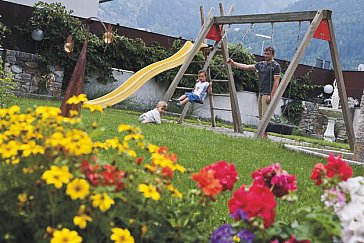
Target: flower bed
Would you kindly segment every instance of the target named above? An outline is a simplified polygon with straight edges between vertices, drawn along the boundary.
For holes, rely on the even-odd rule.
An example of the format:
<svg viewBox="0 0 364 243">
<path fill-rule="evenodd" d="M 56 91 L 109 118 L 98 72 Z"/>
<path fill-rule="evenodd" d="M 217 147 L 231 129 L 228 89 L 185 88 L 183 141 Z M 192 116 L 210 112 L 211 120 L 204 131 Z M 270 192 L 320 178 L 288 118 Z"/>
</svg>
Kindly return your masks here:
<svg viewBox="0 0 364 243">
<path fill-rule="evenodd" d="M 222 193 L 234 189 L 239 177 L 234 165 L 222 160 L 205 167 L 191 176 L 199 189 L 192 188 L 188 191 L 179 191 L 174 184 L 175 174 L 186 173 L 186 169 L 178 163 L 177 156 L 166 148 L 146 143 L 139 128 L 123 124 L 118 127 L 118 135 L 102 141 L 97 136 L 104 131 L 94 122 L 87 125 L 75 111 L 72 118 L 61 117 L 59 108 L 39 107 L 21 113 L 19 107 L 14 106 L 7 109 L 0 109 L 0 155 L 2 159 L 0 199 L 2 220 L 0 234 L 6 240 L 14 242 L 190 242 L 330 242 L 334 237 L 341 238 L 346 242 L 359 242 L 364 240 L 362 229 L 364 214 L 363 204 L 364 193 L 362 177 L 351 178 L 352 170 L 341 158 L 329 157 L 327 165 L 317 164 L 312 173 L 312 179 L 323 188 L 322 206 L 299 208 L 295 213 L 296 221 L 283 224 L 275 220 L 277 203 L 292 203 L 296 201 L 296 178 L 276 164 L 252 172 L 253 185 L 243 185 L 236 189 L 227 203 L 231 218 L 230 222 L 225 222 L 211 233 L 199 227 L 199 223 L 207 220 L 213 214 L 211 206 Z M 86 100 L 84 96 L 71 98 L 68 103 L 78 104 Z M 83 106 L 93 112 L 103 112 L 99 106 Z"/>
</svg>

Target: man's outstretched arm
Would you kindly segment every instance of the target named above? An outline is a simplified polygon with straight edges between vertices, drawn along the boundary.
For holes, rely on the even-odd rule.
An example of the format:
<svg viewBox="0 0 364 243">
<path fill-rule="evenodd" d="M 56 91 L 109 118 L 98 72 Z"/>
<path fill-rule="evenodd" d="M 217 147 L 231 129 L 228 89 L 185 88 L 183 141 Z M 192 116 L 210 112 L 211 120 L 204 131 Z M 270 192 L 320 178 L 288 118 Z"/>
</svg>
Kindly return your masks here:
<svg viewBox="0 0 364 243">
<path fill-rule="evenodd" d="M 255 65 L 249 64 L 245 64 L 239 63 L 234 61 L 234 60 L 230 58 L 227 60 L 227 64 L 231 65 L 243 70 L 250 70 L 255 71 L 256 69 Z"/>
</svg>

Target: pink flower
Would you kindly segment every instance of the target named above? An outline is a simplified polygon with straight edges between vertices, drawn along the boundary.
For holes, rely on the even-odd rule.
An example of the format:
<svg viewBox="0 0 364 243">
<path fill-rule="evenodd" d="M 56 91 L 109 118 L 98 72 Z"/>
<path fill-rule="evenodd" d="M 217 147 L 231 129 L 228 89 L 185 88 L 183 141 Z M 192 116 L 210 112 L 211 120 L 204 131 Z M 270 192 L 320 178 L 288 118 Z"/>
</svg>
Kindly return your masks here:
<svg viewBox="0 0 364 243">
<path fill-rule="evenodd" d="M 214 178 L 219 180 L 221 185 L 223 186 L 223 190 L 232 190 L 234 186 L 234 184 L 238 179 L 238 175 L 234 164 L 230 164 L 225 161 L 220 161 L 216 163 L 215 163 L 204 168 L 206 170 L 211 170 L 215 171 L 214 176 Z"/>
<path fill-rule="evenodd" d="M 281 197 L 288 194 L 288 193 L 297 189 L 295 176 L 289 174 L 286 171 L 282 170 L 279 163 L 273 164 L 269 166 L 252 173 L 252 177 L 254 181 L 254 183 L 259 185 L 266 186 L 270 189 L 272 189 L 273 194 L 278 197 Z"/>
</svg>

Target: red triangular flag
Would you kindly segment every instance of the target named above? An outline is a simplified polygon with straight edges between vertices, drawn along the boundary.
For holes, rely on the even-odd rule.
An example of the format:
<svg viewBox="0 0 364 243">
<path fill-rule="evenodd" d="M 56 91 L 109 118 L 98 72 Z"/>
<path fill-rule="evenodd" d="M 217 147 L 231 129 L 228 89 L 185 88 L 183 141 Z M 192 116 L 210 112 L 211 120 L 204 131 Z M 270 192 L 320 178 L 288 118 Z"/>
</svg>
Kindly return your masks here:
<svg viewBox="0 0 364 243">
<path fill-rule="evenodd" d="M 221 40 L 222 36 L 222 25 L 213 25 L 210 30 L 206 36 L 207 39 L 213 40 L 217 41 L 217 42 Z"/>
<path fill-rule="evenodd" d="M 328 25 L 328 21 L 325 19 L 323 19 L 320 23 L 313 37 L 317 39 L 328 40 L 326 41 L 331 41 L 331 37 Z"/>
</svg>

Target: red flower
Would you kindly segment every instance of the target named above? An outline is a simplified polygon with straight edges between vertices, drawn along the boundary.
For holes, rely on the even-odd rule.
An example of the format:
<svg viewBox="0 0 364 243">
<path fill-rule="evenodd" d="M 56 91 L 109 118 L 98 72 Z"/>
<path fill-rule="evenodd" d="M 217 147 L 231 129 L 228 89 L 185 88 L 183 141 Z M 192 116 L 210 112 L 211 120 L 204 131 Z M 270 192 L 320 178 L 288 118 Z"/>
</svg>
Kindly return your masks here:
<svg viewBox="0 0 364 243">
<path fill-rule="evenodd" d="M 138 157 L 136 160 L 136 164 L 139 165 L 141 165 L 142 161 L 143 163 L 143 158 L 142 157 Z"/>
<path fill-rule="evenodd" d="M 314 167 L 312 171 L 311 176 L 310 178 L 316 181 L 315 184 L 318 185 L 322 184 L 323 180 L 324 175 L 325 177 L 326 171 L 325 166 L 321 163 L 317 163 Z"/>
<path fill-rule="evenodd" d="M 270 190 L 265 186 L 257 184 L 253 184 L 247 192 L 244 185 L 234 192 L 232 198 L 228 202 L 229 209 L 231 215 L 234 215 L 239 209 L 246 213 L 249 219 L 257 217 L 261 217 L 264 222 L 264 227 L 267 228 L 274 222 L 276 202 L 274 196 Z"/>
<path fill-rule="evenodd" d="M 325 166 L 326 171 L 327 169 L 327 173 L 326 174 L 328 178 L 331 178 L 337 175 L 340 181 L 345 181 L 351 177 L 353 173 L 352 169 L 347 163 L 342 160 L 340 155 L 338 155 L 338 157 L 333 156 L 335 155 L 330 154 L 327 159 L 328 163 Z"/>
<path fill-rule="evenodd" d="M 204 170 L 211 170 L 215 171 L 214 176 L 214 178 L 219 180 L 221 185 L 223 186 L 223 190 L 232 190 L 234 186 L 234 184 L 238 179 L 238 175 L 234 164 L 230 164 L 225 161 L 220 161 L 216 163 L 215 163 L 204 168 Z"/>
<path fill-rule="evenodd" d="M 215 179 L 214 176 L 215 171 L 213 170 L 209 170 L 201 169 L 199 173 L 196 173 L 192 175 L 192 179 L 198 182 L 198 186 L 202 191 L 205 195 L 209 196 L 214 197 L 221 192 L 223 188 L 219 180 Z"/>
<path fill-rule="evenodd" d="M 297 240 L 294 235 L 291 235 L 290 239 L 283 241 L 283 243 L 310 243 L 310 241 L 308 240 Z M 275 241 L 271 241 L 271 243 L 279 243 L 279 241 L 277 240 L 273 240 Z"/>
<path fill-rule="evenodd" d="M 115 191 L 119 191 L 124 188 L 125 188 L 125 185 L 122 180 L 125 176 L 125 172 L 117 169 L 116 167 L 109 164 L 106 164 L 101 167 L 97 165 L 93 166 L 87 161 L 83 160 L 81 165 L 81 169 L 82 171 L 86 176 L 86 177 L 93 186 L 104 185 L 115 185 L 116 187 Z"/>
<path fill-rule="evenodd" d="M 168 148 L 164 146 L 161 146 L 158 151 L 159 154 L 167 154 L 168 152 Z"/>
<path fill-rule="evenodd" d="M 252 173 L 252 177 L 254 181 L 254 184 L 265 186 L 269 189 L 273 188 L 272 191 L 275 196 L 280 197 L 288 194 L 288 193 L 297 189 L 296 184 L 296 179 L 294 175 L 290 175 L 286 171 L 281 169 L 281 167 L 279 163 L 273 164 L 269 166 Z"/>
<path fill-rule="evenodd" d="M 167 176 L 165 177 L 173 178 L 173 175 L 174 173 L 172 169 L 168 167 L 166 167 L 162 169 L 162 175 Z"/>
<path fill-rule="evenodd" d="M 83 161 L 82 159 L 81 168 L 82 173 L 93 172 L 95 170 L 94 166 L 91 165 L 88 161 L 84 159 Z"/>
<path fill-rule="evenodd" d="M 93 186 L 98 186 L 99 182 L 98 177 L 100 176 L 96 173 L 86 173 L 86 176 L 87 178 Z"/>
</svg>

